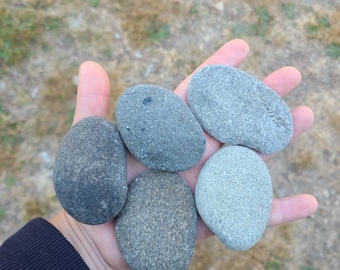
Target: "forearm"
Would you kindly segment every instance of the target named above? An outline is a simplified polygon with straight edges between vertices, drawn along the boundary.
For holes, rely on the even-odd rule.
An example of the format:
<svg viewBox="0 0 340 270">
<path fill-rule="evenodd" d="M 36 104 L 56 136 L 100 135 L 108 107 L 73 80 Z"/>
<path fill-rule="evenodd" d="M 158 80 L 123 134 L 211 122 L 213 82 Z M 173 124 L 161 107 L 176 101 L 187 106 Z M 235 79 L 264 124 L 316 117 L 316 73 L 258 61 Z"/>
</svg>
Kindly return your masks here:
<svg viewBox="0 0 340 270">
<path fill-rule="evenodd" d="M 31 221 L 3 243 L 3 244 L 0 248 L 0 269 L 51 269 L 49 270 L 58 269 L 74 269 L 87 270 L 89 269 L 83 260 L 75 249 L 59 231 L 47 221 L 41 218 L 38 218 Z"/>
</svg>

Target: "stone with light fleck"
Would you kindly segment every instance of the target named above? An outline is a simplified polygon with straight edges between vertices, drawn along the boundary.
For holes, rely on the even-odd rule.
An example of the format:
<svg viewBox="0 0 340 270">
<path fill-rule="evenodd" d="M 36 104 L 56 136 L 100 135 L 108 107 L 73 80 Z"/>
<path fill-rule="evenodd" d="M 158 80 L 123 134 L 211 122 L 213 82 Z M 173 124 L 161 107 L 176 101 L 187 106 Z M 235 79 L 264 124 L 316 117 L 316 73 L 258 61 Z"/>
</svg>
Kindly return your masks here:
<svg viewBox="0 0 340 270">
<path fill-rule="evenodd" d="M 53 173 L 53 178 L 56 194 L 63 208 L 74 218 L 82 223 L 94 225 L 104 223 L 112 219 L 119 213 L 123 206 L 127 195 L 127 173 L 126 154 L 125 147 L 119 133 L 114 124 L 104 118 L 96 117 L 88 117 L 74 124 L 65 136 L 56 157 Z"/>
<path fill-rule="evenodd" d="M 164 171 L 180 171 L 188 169 L 195 166 L 201 159 L 205 150 L 205 139 L 203 131 L 192 112 L 183 100 L 172 92 L 162 87 L 156 85 L 140 84 L 132 87 L 126 90 L 118 99 L 116 109 L 116 114 L 117 126 L 125 144 L 131 153 L 142 163 L 152 169 Z"/>
<path fill-rule="evenodd" d="M 169 269 L 187 269 L 190 263 L 193 253 L 195 245 L 197 229 L 197 212 L 195 204 L 194 196 L 184 180 L 175 173 L 149 170 L 136 178 L 130 185 L 128 191 L 128 196 L 124 207 L 116 219 L 116 235 L 119 247 L 123 256 L 132 269 L 146 269 L 150 270 Z"/>
<path fill-rule="evenodd" d="M 272 188 L 270 176 L 267 168 L 263 160 L 253 151 L 245 147 L 237 146 L 231 146 L 223 148 L 215 154 L 206 162 L 201 171 L 197 182 L 195 196 L 197 209 L 201 217 L 205 223 L 227 247 L 239 251 L 247 250 L 255 245 L 260 239 L 267 225 L 271 209 L 272 201 Z"/>
<path fill-rule="evenodd" d="M 285 148 L 291 139 L 293 131 L 293 123 L 291 114 L 289 109 L 279 95 L 263 83 L 252 76 L 238 69 L 232 67 L 221 65 L 210 65 L 202 68 L 193 75 L 188 87 L 188 103 L 202 127 L 211 135 L 222 142 L 231 145 L 243 145 L 256 150 L 264 154 L 273 154 Z"/>
</svg>

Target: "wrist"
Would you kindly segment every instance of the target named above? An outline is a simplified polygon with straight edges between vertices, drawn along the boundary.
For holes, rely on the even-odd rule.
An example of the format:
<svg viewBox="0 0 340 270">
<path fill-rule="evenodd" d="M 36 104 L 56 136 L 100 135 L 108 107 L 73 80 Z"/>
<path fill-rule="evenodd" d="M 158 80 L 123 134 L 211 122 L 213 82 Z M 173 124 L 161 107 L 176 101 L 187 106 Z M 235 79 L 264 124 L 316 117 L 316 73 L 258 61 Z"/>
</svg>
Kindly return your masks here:
<svg viewBox="0 0 340 270">
<path fill-rule="evenodd" d="M 50 223 L 58 229 L 61 233 L 76 250 L 90 269 L 113 269 L 107 263 L 98 250 L 97 245 L 81 223 L 78 222 L 71 217 L 63 210 L 50 220 Z"/>
</svg>

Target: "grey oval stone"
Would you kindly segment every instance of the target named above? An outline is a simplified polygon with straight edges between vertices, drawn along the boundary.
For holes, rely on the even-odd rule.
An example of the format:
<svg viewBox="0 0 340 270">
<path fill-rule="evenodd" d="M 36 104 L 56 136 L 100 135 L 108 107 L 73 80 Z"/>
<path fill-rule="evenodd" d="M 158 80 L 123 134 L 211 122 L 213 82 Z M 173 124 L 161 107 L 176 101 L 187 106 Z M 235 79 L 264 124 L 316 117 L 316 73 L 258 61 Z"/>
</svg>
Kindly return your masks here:
<svg viewBox="0 0 340 270">
<path fill-rule="evenodd" d="M 90 117 L 84 119 L 73 125 L 63 139 L 55 160 L 53 175 L 54 185 L 57 196 L 62 206 L 72 217 L 81 222 L 87 224 L 99 224 L 104 223 L 112 219 L 119 213 L 123 206 L 127 195 L 126 151 L 123 142 L 117 129 L 111 122 L 103 118 L 97 117 Z"/>
<path fill-rule="evenodd" d="M 197 183 L 195 196 L 197 209 L 203 220 L 206 224 L 226 246 L 234 250 L 241 251 L 246 250 L 254 246 L 259 240 L 265 230 L 270 214 L 272 202 L 272 188 L 270 176 L 266 166 L 262 159 L 254 152 L 246 147 L 236 146 L 231 146 L 223 148 L 210 158 L 203 167 L 200 173 Z"/>
<path fill-rule="evenodd" d="M 238 69 L 232 67 L 221 65 L 212 65 L 203 68 L 194 74 L 189 84 L 188 91 L 188 103 L 202 127 L 211 135 L 220 141 L 232 145 L 243 145 L 254 149 L 265 154 L 271 154 L 279 151 L 286 147 L 292 137 L 293 129 L 293 123 L 291 114 L 289 109 L 279 95 L 263 83 L 252 76 Z"/>
<path fill-rule="evenodd" d="M 188 169 L 196 165 L 201 159 L 205 150 L 205 137 L 202 129 L 191 111 L 184 101 L 172 92 L 159 86 L 143 84 L 135 86 L 128 89 L 118 98 L 116 109 L 116 117 L 117 125 L 126 146 L 133 155 L 145 165 L 152 169 L 166 171 L 180 171 Z"/>
<path fill-rule="evenodd" d="M 150 270 L 169 269 L 187 269 L 190 263 L 193 253 L 195 244 L 197 229 L 197 213 L 195 205 L 194 197 L 190 189 L 182 179 L 175 173 L 149 170 L 138 177 L 130 184 L 128 191 L 128 196 L 124 207 L 116 219 L 116 235 L 119 247 L 126 261 L 132 269 L 146 269 Z"/>
</svg>

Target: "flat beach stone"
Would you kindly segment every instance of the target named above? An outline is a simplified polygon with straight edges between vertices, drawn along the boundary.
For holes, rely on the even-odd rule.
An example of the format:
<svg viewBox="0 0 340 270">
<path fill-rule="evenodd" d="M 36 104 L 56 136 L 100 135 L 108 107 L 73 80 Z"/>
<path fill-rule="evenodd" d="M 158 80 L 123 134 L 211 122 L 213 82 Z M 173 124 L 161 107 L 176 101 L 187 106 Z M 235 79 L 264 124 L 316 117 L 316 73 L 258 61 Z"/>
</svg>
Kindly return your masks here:
<svg viewBox="0 0 340 270">
<path fill-rule="evenodd" d="M 205 150 L 205 137 L 202 129 L 191 111 L 184 101 L 172 92 L 159 86 L 142 84 L 127 89 L 118 99 L 116 109 L 116 116 L 117 126 L 121 134 L 123 141 L 131 153 L 140 161 L 145 165 L 152 169 L 166 171 L 180 171 L 188 169 L 196 165 L 201 159 Z"/>
<path fill-rule="evenodd" d="M 195 244 L 197 229 L 197 213 L 195 205 L 194 197 L 190 189 L 182 179 L 175 173 L 149 170 L 136 178 L 130 185 L 128 191 L 128 196 L 124 207 L 116 219 L 116 235 L 119 247 L 126 261 L 132 269 L 146 269 L 150 270 L 169 269 L 187 269 L 190 263 L 193 253 Z"/>
<path fill-rule="evenodd" d="M 243 145 L 254 149 L 265 154 L 271 154 L 279 151 L 286 147 L 292 137 L 293 129 L 293 123 L 291 114 L 289 109 L 279 95 L 263 83 L 254 77 L 238 69 L 232 67 L 221 65 L 212 65 L 203 68 L 194 74 L 188 88 L 188 103 L 202 127 L 211 135 L 220 141 L 232 145 Z"/>
<path fill-rule="evenodd" d="M 82 120 L 73 125 L 64 138 L 56 157 L 53 173 L 53 178 L 56 194 L 63 208 L 73 217 L 80 222 L 91 225 L 104 223 L 112 219 L 119 213 L 123 206 L 127 195 L 126 151 L 123 142 L 117 129 L 111 122 L 103 118 L 97 117 L 90 117 Z"/>
<path fill-rule="evenodd" d="M 241 251 L 246 250 L 254 246 L 259 240 L 265 230 L 270 214 L 272 202 L 272 188 L 270 176 L 266 166 L 262 159 L 254 152 L 246 147 L 238 146 L 231 146 L 223 148 L 215 154 L 206 162 L 201 171 L 197 182 L 195 195 L 197 210 L 205 223 L 227 247 L 234 250 Z"/>
</svg>

